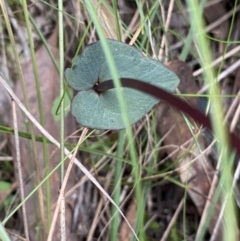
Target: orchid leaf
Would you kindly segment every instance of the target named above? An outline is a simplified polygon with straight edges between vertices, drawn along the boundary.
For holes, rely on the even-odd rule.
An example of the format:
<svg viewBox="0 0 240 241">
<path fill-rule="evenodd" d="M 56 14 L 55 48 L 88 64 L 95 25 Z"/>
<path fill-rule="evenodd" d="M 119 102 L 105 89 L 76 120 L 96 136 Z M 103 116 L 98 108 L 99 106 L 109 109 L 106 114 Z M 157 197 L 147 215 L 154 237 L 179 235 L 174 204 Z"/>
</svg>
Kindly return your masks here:
<svg viewBox="0 0 240 241">
<path fill-rule="evenodd" d="M 123 122 L 122 115 L 116 92 L 117 88 L 100 93 L 95 90 L 94 86 L 104 81 L 113 79 L 100 41 L 87 46 L 83 51 L 73 62 L 73 67 L 65 70 L 65 75 L 69 85 L 74 89 L 78 91 L 72 102 L 72 114 L 81 125 L 86 127 L 98 129 L 121 129 L 125 127 Z M 179 83 L 179 78 L 170 70 L 158 61 L 143 56 L 141 52 L 134 47 L 117 41 L 108 39 L 107 41 L 113 57 L 116 66 L 118 71 L 119 78 L 136 79 L 159 87 L 169 92 L 175 91 Z M 129 88 L 122 88 L 123 93 L 127 108 L 129 121 L 132 124 L 138 121 L 156 105 L 159 101 L 158 99 L 142 92 Z"/>
</svg>

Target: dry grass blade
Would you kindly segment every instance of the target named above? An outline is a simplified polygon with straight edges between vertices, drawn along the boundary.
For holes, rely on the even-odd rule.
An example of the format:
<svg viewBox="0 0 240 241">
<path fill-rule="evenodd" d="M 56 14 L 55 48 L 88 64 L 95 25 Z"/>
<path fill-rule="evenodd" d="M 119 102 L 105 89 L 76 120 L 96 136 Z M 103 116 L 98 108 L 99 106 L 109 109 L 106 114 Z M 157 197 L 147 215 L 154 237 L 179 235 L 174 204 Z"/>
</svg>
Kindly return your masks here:
<svg viewBox="0 0 240 241">
<path fill-rule="evenodd" d="M 19 107 L 25 114 L 29 119 L 42 134 L 59 149 L 60 149 L 60 145 L 58 141 L 47 132 L 31 114 L 27 111 L 25 107 L 17 97 L 12 90 L 1 76 L 0 77 L 0 81 L 4 86 L 10 95 L 12 97 Z M 124 219 L 128 225 L 136 239 L 139 241 L 139 240 L 136 234 L 128 221 L 121 210 L 119 208 L 114 202 L 112 199 L 97 181 L 85 167 L 84 167 L 75 157 L 74 162 L 81 170 L 84 174 L 88 176 L 88 177 L 95 185 L 106 197 L 117 209 Z M 69 157 L 70 159 L 73 157 L 72 155 L 66 147 L 64 150 L 65 155 Z"/>
<path fill-rule="evenodd" d="M 43 110 L 45 118 L 45 127 L 53 136 L 58 137 L 59 129 L 58 123 L 53 120 L 52 109 L 53 103 L 58 94 L 58 81 L 59 75 L 47 51 L 43 45 L 36 53 L 37 65 L 39 73 L 39 80 L 41 85 L 40 90 L 44 96 L 43 101 Z M 56 187 L 51 184 L 50 191 L 51 198 L 47 192 L 47 188 L 41 187 L 43 198 L 38 198 L 33 195 L 27 202 L 28 207 L 27 212 L 29 227 L 31 227 L 29 231 L 31 240 L 36 239 L 36 234 L 33 228 L 35 223 L 35 214 L 37 219 L 39 218 L 39 210 L 43 210 L 47 207 L 47 203 L 44 199 L 45 193 L 49 202 L 55 203 L 57 196 Z M 39 173 L 39 177 L 37 181 L 35 179 L 36 175 L 32 176 L 31 180 L 24 185 L 25 195 L 28 195 L 32 190 L 35 183 L 39 183 L 45 175 L 46 170 L 53 169 L 59 162 L 59 156 L 54 147 L 49 145 L 47 151 L 52 155 L 50 159 L 46 160 L 49 162 L 45 167 L 43 147 L 41 143 L 36 144 L 37 151 L 38 167 L 36 166 Z M 38 120 L 39 118 L 38 101 L 36 97 L 36 87 L 34 83 L 34 75 L 31 61 L 29 61 L 22 66 L 24 73 L 25 83 L 30 104 L 30 111 Z M 20 144 L 22 161 L 23 177 L 27 178 L 37 170 L 32 165 L 34 158 L 32 158 L 31 151 L 31 147 L 26 139 L 20 138 Z M 48 41 L 55 58 L 56 60 L 58 57 L 56 48 L 57 40 L 57 32 L 56 30 Z M 24 123 L 25 118 L 19 108 L 17 110 L 19 130 L 26 130 L 26 127 Z M 15 87 L 15 92 L 23 102 L 24 97 L 19 81 Z M 43 203 L 43 208 L 34 208 L 34 198 L 41 199 Z M 45 211 L 44 214 L 44 227 L 46 234 L 48 223 L 50 222 L 49 218 L 50 212 L 47 216 Z M 59 181 L 58 173 L 54 173 L 49 180 L 50 183 L 58 183 Z M 40 135 L 39 131 L 35 129 L 35 135 Z M 15 151 L 13 148 L 13 154 L 15 157 Z M 48 215 L 48 221 L 46 220 Z"/>
<path fill-rule="evenodd" d="M 170 233 L 173 226 L 176 221 L 176 220 L 182 209 L 184 202 L 184 197 L 179 204 L 171 220 L 160 241 L 166 241 L 168 237 L 169 233 Z"/>
<path fill-rule="evenodd" d="M 179 174 L 183 183 L 187 183 L 189 188 L 187 191 L 195 204 L 200 215 L 202 215 L 207 198 L 211 185 L 212 177 L 214 170 L 210 163 L 206 163 L 206 158 L 193 141 L 188 144 L 188 152 L 180 150 L 170 157 L 174 160 L 179 159 L 177 165 L 179 168 Z M 178 146 L 192 138 L 192 134 L 183 117 L 182 114 L 170 109 L 166 104 L 160 103 L 160 107 L 157 109 L 159 118 L 159 123 L 161 123 L 158 128 L 162 136 L 164 136 L 170 128 L 172 132 L 167 135 L 164 140 L 165 145 L 174 144 Z M 196 93 L 198 90 L 197 86 L 194 81 L 191 71 L 187 65 L 180 61 L 173 61 L 166 65 L 179 76 L 180 80 L 179 90 L 183 93 Z M 212 232 L 214 228 L 218 215 L 218 206 L 216 205 L 213 215 L 212 215 L 209 227 L 209 231 Z M 187 99 L 192 106 L 197 106 L 196 98 Z M 201 144 L 201 149 L 203 146 L 203 141 L 202 136 L 196 135 L 197 142 Z M 186 169 L 185 166 L 190 163 L 194 156 L 198 156 L 196 161 Z M 173 148 L 169 148 L 166 153 L 171 153 Z M 218 240 L 221 240 L 221 231 L 218 234 Z M 172 125 L 175 127 L 171 129 Z"/>
<path fill-rule="evenodd" d="M 71 170 L 74 162 L 74 160 L 76 156 L 78 148 L 77 147 L 73 154 L 70 162 L 67 169 L 64 180 L 63 180 L 61 188 L 57 202 L 57 206 L 56 206 L 53 218 L 53 221 L 48 235 L 48 239 L 46 239 L 50 241 L 52 240 L 55 227 L 55 225 L 57 221 L 57 217 L 59 213 L 60 205 L 64 204 L 65 206 L 65 202 L 62 201 L 65 199 L 65 194 L 64 196 L 65 190 L 70 173 Z M 78 147 L 84 139 L 87 133 L 88 129 L 84 129 L 77 145 Z M 64 226 L 65 228 L 65 223 Z M 64 210 L 64 207 L 63 208 Z"/>
<path fill-rule="evenodd" d="M 227 138 L 222 138 L 219 117 L 235 136 L 240 136 L 240 109 L 239 105 L 240 87 L 240 62 L 239 58 L 240 44 L 240 8 L 239 1 L 216 0 L 202 1 L 202 6 L 197 0 L 163 1 L 90 0 L 86 1 L 31 1 L 1 1 L 0 32 L 0 126 L 0 217 L 8 233 L 15 233 L 18 240 L 68 240 L 75 241 L 96 240 L 125 241 L 136 240 L 137 235 L 141 240 L 163 241 L 192 240 L 203 241 L 240 240 L 234 236 L 239 230 L 239 225 L 236 221 L 240 206 L 239 161 L 230 153 L 222 158 L 224 148 L 229 143 Z M 178 91 L 188 97 L 180 97 L 194 107 L 199 106 L 204 112 L 206 105 L 212 118 L 213 135 L 186 116 L 174 110 L 161 101 L 160 105 L 132 126 L 132 137 L 128 138 L 113 130 L 90 132 L 78 125 L 72 115 L 61 116 L 61 123 L 65 122 L 65 126 L 59 127 L 59 117 L 54 112 L 60 99 L 59 90 L 64 91 L 58 80 L 63 78 L 64 69 L 72 66 L 73 60 L 87 45 L 103 37 L 118 40 L 135 47 L 144 55 L 165 63 L 167 59 L 174 61 L 166 66 L 179 75 L 181 82 Z M 43 107 L 39 107 L 34 81 L 33 68 L 36 62 L 40 82 Z M 212 95 L 211 80 L 217 82 L 221 90 Z M 37 61 L 28 61 L 29 45 L 36 55 Z M 11 119 L 10 95 L 16 107 Z M 61 75 L 56 69 L 59 57 L 61 51 Z M 70 147 L 64 151 L 66 158 L 60 156 L 62 145 Z M 27 199 L 23 206 L 17 206 L 25 197 L 20 194 L 19 187 Z M 63 185 L 60 184 L 63 177 L 58 171 L 67 170 Z M 39 114 L 42 109 L 46 125 L 40 121 Z M 69 104 L 72 94 L 69 90 L 65 103 Z M 19 171 L 19 157 L 22 164 L 22 179 Z M 44 46 L 48 45 L 52 53 L 47 52 Z M 4 80 L 11 81 L 11 90 Z M 221 115 L 216 113 L 226 113 L 224 122 Z M 64 136 L 59 136 L 60 130 L 65 130 Z M 209 70 L 214 78 L 206 77 Z M 57 37 L 57 29 L 64 40 Z M 212 60 L 205 60 L 209 53 Z M 26 217 L 22 214 L 26 205 Z M 118 204 L 116 211 L 113 200 Z M 18 136 L 16 127 L 16 123 L 20 132 Z M 28 15 L 31 22 L 23 17 Z M 198 21 L 206 25 L 201 27 Z M 28 41 L 26 29 L 30 37 Z M 143 74 L 148 74 L 147 68 Z M 193 70 L 192 74 L 187 65 Z M 59 230 L 60 223 L 63 229 Z M 19 83 L 20 78 L 22 90 Z"/>
<path fill-rule="evenodd" d="M 22 171 L 21 159 L 20 150 L 19 139 L 18 132 L 18 128 L 16 110 L 16 106 L 14 101 L 12 101 L 13 122 L 14 127 L 15 145 L 16 153 L 17 171 L 18 169 L 19 182 L 21 198 L 22 203 L 23 202 L 25 198 L 24 191 L 24 185 Z M 26 206 L 24 202 L 22 208 L 23 216 L 25 237 L 29 240 L 28 221 L 27 222 Z"/>
</svg>

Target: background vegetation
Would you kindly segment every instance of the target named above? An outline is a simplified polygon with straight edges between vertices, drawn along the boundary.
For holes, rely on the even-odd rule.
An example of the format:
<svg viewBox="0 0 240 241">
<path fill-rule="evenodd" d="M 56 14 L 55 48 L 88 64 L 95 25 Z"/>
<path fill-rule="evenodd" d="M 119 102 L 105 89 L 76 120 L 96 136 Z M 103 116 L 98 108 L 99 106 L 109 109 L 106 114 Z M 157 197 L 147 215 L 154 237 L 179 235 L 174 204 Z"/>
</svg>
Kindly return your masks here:
<svg viewBox="0 0 240 241">
<path fill-rule="evenodd" d="M 5 240 L 151 240 L 167 240 L 171 241 L 184 240 L 239 240 L 239 194 L 238 183 L 239 173 L 238 158 L 229 146 L 227 130 L 239 136 L 240 42 L 240 8 L 239 1 L 154 0 L 140 1 L 109 0 L 63 1 L 37 1 L 15 0 L 0 2 L 1 43 L 0 48 L 1 60 L 0 98 L 0 239 Z M 161 102 L 144 118 L 127 130 L 115 131 L 89 130 L 77 124 L 69 112 L 73 92 L 64 81 L 64 69 L 71 66 L 73 57 L 79 54 L 88 44 L 104 38 L 115 39 L 135 46 L 145 55 L 161 61 L 179 76 L 180 84 L 176 94 L 197 108 L 210 114 L 214 129 L 213 134 L 183 114 Z M 115 206 L 110 200 L 114 200 Z"/>
</svg>

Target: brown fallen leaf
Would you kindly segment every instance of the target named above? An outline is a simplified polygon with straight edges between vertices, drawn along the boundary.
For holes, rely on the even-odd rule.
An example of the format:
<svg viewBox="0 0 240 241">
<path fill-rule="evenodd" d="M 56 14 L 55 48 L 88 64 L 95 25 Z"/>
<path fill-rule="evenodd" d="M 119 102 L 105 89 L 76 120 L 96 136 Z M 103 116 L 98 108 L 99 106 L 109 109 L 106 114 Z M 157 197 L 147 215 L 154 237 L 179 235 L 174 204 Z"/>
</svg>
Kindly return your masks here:
<svg viewBox="0 0 240 241">
<path fill-rule="evenodd" d="M 136 200 L 132 200 L 130 204 L 126 213 L 126 217 L 132 227 L 133 227 L 136 220 L 137 207 Z M 132 237 L 132 232 L 126 222 L 124 222 L 126 221 L 122 222 L 120 229 L 119 238 L 120 241 L 130 241 Z"/>
<path fill-rule="evenodd" d="M 167 135 L 164 139 L 164 145 L 176 146 L 178 147 L 169 147 L 166 152 L 176 164 L 179 169 L 179 174 L 182 182 L 188 185 L 188 193 L 197 208 L 199 215 L 203 213 L 206 201 L 211 185 L 212 178 L 214 173 L 214 169 L 209 162 L 206 161 L 204 156 L 200 154 L 198 147 L 194 145 L 194 140 L 192 134 L 187 125 L 182 113 L 170 107 L 165 103 L 160 103 L 156 110 L 158 121 L 158 130 L 161 136 Z M 167 66 L 169 68 L 177 74 L 180 80 L 179 89 L 181 93 L 197 93 L 198 87 L 193 78 L 192 73 L 187 64 L 179 60 L 175 60 L 168 63 Z M 208 229 L 210 233 L 212 233 L 219 213 L 219 209 L 218 205 L 215 205 L 215 209 L 212 215 Z M 197 106 L 197 102 L 196 98 L 186 98 L 189 104 L 195 107 Z M 202 148 L 203 146 L 203 137 L 198 134 L 198 142 Z M 221 240 L 222 234 L 221 229 L 218 233 L 216 240 Z M 199 130 L 196 125 L 192 131 L 196 134 Z M 196 160 L 190 165 L 191 161 L 196 158 Z"/>
<path fill-rule="evenodd" d="M 54 100 L 59 94 L 59 75 L 47 51 L 44 46 L 43 46 L 38 49 L 36 53 L 37 67 L 39 75 L 40 89 L 42 98 L 42 102 L 45 121 L 45 128 L 54 138 L 59 139 L 60 131 L 58 122 L 54 121 L 52 113 L 52 108 Z M 34 168 L 33 154 L 31 142 L 23 138 L 20 138 L 20 148 L 23 174 L 23 178 L 27 181 L 24 186 L 25 197 L 32 191 L 36 183 L 35 166 Z M 31 60 L 22 66 L 30 107 L 30 111 L 33 116 L 39 120 L 39 112 L 32 64 Z M 38 226 L 39 214 L 38 199 L 37 193 L 34 193 L 26 203 L 27 220 L 29 227 L 29 231 L 31 240 L 36 240 L 37 233 L 36 232 Z M 59 169 L 51 175 L 50 180 L 51 206 L 53 207 L 57 200 L 60 182 Z M 59 151 L 52 145 L 48 145 L 49 158 L 48 163 L 50 172 L 60 161 Z M 66 205 L 66 229 L 67 239 L 76 240 L 76 236 L 70 233 L 72 215 L 70 207 Z M 41 174 L 41 178 L 43 178 L 45 174 L 43 151 L 43 143 L 37 143 L 37 155 Z M 55 59 L 58 60 L 57 38 L 58 33 L 56 28 L 52 35 L 48 41 L 49 46 L 50 46 Z M 18 124 L 19 130 L 26 131 L 25 118 L 19 109 L 17 111 Z M 24 104 L 23 94 L 20 83 L 18 82 L 15 87 L 15 93 Z M 54 240 L 60 240 L 60 235 L 59 228 L 56 228 L 54 236 Z M 73 184 L 74 180 L 74 175 L 70 175 L 67 188 Z M 45 206 L 45 219 L 47 225 L 47 214 L 46 205 Z M 34 129 L 35 135 L 41 135 L 37 129 Z M 44 185 L 44 198 L 46 199 L 46 195 L 45 184 Z M 15 174 L 18 181 L 18 171 L 15 169 Z M 16 157 L 15 149 L 13 147 L 13 156 Z M 75 125 L 71 123 L 71 128 Z M 14 141 L 12 146 L 15 146 Z"/>
</svg>

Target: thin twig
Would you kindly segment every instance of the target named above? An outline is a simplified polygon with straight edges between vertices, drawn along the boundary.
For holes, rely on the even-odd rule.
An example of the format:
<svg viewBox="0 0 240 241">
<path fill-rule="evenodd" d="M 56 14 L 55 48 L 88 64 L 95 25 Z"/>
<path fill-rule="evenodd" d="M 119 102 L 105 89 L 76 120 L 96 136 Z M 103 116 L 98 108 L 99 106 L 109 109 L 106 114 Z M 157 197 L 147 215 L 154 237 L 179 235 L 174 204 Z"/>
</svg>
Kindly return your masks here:
<svg viewBox="0 0 240 241">
<path fill-rule="evenodd" d="M 165 30 L 167 30 L 169 26 L 170 22 L 173 9 L 174 5 L 174 0 L 171 0 L 169 4 L 169 6 L 167 16 L 166 23 L 165 21 L 164 26 Z M 168 52 L 166 42 L 166 34 L 164 34 L 162 38 L 162 39 L 159 51 L 158 58 L 158 59 L 162 59 L 164 46 L 165 46 L 165 50 L 167 54 Z M 162 7 L 161 8 L 162 10 Z"/>
<path fill-rule="evenodd" d="M 211 201 L 214 195 L 216 188 L 217 187 L 219 178 L 218 177 L 218 173 L 217 171 L 214 175 L 211 186 L 208 193 L 208 197 L 207 197 L 203 212 L 202 213 L 201 219 L 200 222 L 196 235 L 196 240 L 198 240 L 198 238 L 201 234 L 203 226 L 204 227 L 206 220 L 209 215 L 209 211 L 212 204 L 212 202 Z M 221 163 L 221 158 L 218 162 L 216 169 L 217 170 L 219 170 Z"/>
<path fill-rule="evenodd" d="M 236 111 L 230 126 L 230 132 L 234 132 L 234 130 L 236 127 L 239 121 L 240 111 L 240 105 L 238 105 L 238 107 Z"/>
<path fill-rule="evenodd" d="M 108 165 L 108 161 L 107 159 L 106 161 L 107 157 L 105 154 L 97 163 L 89 172 L 92 174 L 95 172 L 99 172 L 100 171 L 107 165 Z M 65 197 L 67 197 L 71 195 L 75 192 L 76 188 L 80 187 L 82 185 L 88 180 L 87 176 L 83 176 L 80 181 L 73 186 L 65 195 Z M 116 141 L 112 146 L 107 152 L 107 154 L 111 152 L 116 148 L 117 144 Z"/>
<path fill-rule="evenodd" d="M 206 27 L 206 32 L 210 32 L 211 30 L 215 28 L 219 25 L 221 24 L 229 18 L 233 16 L 232 15 L 234 11 L 237 12 L 240 10 L 240 5 L 239 5 L 234 9 L 233 9 L 228 12 L 222 17 L 218 19 L 217 20 Z M 174 50 L 178 48 L 179 48 L 184 45 L 184 41 L 180 41 L 176 43 L 170 47 L 170 51 Z"/>
<path fill-rule="evenodd" d="M 44 136 L 56 146 L 60 149 L 60 143 L 45 130 L 40 124 L 30 113 L 25 107 L 12 90 L 4 79 L 0 75 L 0 81 L 8 92 L 10 96 L 14 99 L 17 104 L 27 117 L 36 127 Z M 89 179 L 106 197 L 117 209 L 131 230 L 137 241 L 138 240 L 139 241 L 139 240 L 134 230 L 127 219 L 124 215 L 123 213 L 110 196 L 103 188 L 99 183 L 78 159 L 74 158 L 73 162 L 77 165 L 80 169 Z M 64 148 L 64 152 L 66 156 L 71 159 L 73 156 L 67 148 Z"/>
<path fill-rule="evenodd" d="M 14 134 L 15 140 L 16 158 L 17 167 L 19 179 L 20 192 L 21 200 L 23 203 L 22 207 L 23 217 L 24 231 L 26 239 L 30 240 L 29 237 L 28 226 L 26 210 L 25 202 L 23 202 L 25 198 L 23 185 L 23 179 L 21 163 L 21 159 L 19 142 L 18 129 L 17 118 L 15 101 L 13 99 L 12 102 L 12 110 L 13 118 Z"/>
<path fill-rule="evenodd" d="M 221 227 L 220 225 L 222 224 L 223 217 L 225 208 L 227 203 L 227 200 L 229 196 L 227 193 L 224 203 L 223 201 L 223 204 L 220 212 L 216 223 L 211 236 L 210 241 L 219 241 L 217 240 L 218 236 L 218 233 Z"/>
<path fill-rule="evenodd" d="M 231 57 L 236 54 L 239 53 L 240 49 L 240 45 L 232 49 L 228 52 L 223 55 L 220 56 L 211 63 L 210 67 L 213 67 L 220 63 L 224 60 L 229 59 L 227 58 Z M 205 67 L 203 68 L 201 68 L 193 72 L 193 76 L 196 77 L 204 72 L 205 69 L 208 69 Z"/>
<path fill-rule="evenodd" d="M 8 12 L 10 19 L 12 25 L 18 36 L 20 41 L 21 41 L 21 45 L 23 46 L 23 51 L 26 58 L 29 58 L 30 54 L 28 44 L 27 37 L 26 39 L 25 32 L 23 30 L 23 26 L 19 25 L 18 22 L 14 16 L 14 15 L 11 8 L 9 6 L 8 2 L 6 1 L 7 12 Z"/>
<path fill-rule="evenodd" d="M 216 239 L 217 234 L 223 219 L 223 217 L 227 202 L 229 197 L 231 197 L 232 194 L 240 175 L 240 161 L 239 159 L 237 167 L 235 171 L 233 180 L 232 184 L 231 189 L 227 194 L 226 196 L 220 212 L 216 223 L 211 237 L 210 241 L 215 241 Z"/>
<path fill-rule="evenodd" d="M 109 202 L 105 202 L 107 201 L 102 197 L 98 204 L 92 224 L 89 230 L 88 236 L 87 237 L 87 241 L 90 241 L 94 239 L 93 235 L 98 223 L 102 216 L 105 211 L 109 205 Z M 114 170 L 113 168 L 106 178 L 106 182 L 104 186 L 104 187 L 106 190 L 109 186 L 111 182 L 113 174 L 114 174 Z M 105 206 L 102 211 L 103 204 Z M 108 227 L 108 224 L 106 224 L 105 227 Z"/>
<path fill-rule="evenodd" d="M 160 241 L 164 241 L 167 240 L 169 233 L 170 233 L 173 226 L 176 221 L 177 217 L 178 217 L 180 212 L 182 209 L 184 203 L 184 199 L 183 197 L 177 208 L 171 220 L 168 225 L 168 226 L 163 235 Z"/>
<path fill-rule="evenodd" d="M 225 70 L 219 74 L 218 78 L 217 79 L 218 83 L 219 82 L 223 79 L 228 75 L 232 73 L 232 72 L 238 68 L 239 68 L 240 64 L 240 60 L 238 60 L 231 65 Z M 202 89 L 198 91 L 197 94 L 200 94 L 205 92 L 210 86 L 211 85 L 205 85 L 205 86 L 201 88 Z"/>
<path fill-rule="evenodd" d="M 64 178 L 62 184 L 59 196 L 57 202 L 57 206 L 56 206 L 53 218 L 53 222 L 52 222 L 48 237 L 48 240 L 51 241 L 57 219 L 60 207 L 61 207 L 61 212 L 64 212 L 60 215 L 62 218 L 62 214 L 65 213 L 65 194 L 64 194 L 66 186 L 74 161 L 76 155 L 78 150 L 78 148 L 76 148 L 73 154 L 69 164 Z M 85 128 L 82 133 L 77 144 L 77 147 L 81 144 L 85 137 L 87 133 L 88 129 Z M 65 219 L 60 218 L 62 219 L 59 221 L 63 223 L 59 224 L 61 225 L 61 230 L 62 232 L 64 228 L 65 230 Z M 65 233 L 63 234 L 61 233 L 62 238 L 64 238 Z"/>
<path fill-rule="evenodd" d="M 124 42 L 125 42 L 129 35 L 132 31 L 136 31 L 137 25 L 136 23 L 138 19 L 139 15 L 139 11 L 135 11 L 135 13 L 132 18 L 130 24 L 128 26 L 128 28 L 127 28 L 125 33 L 123 33 L 122 40 Z"/>
</svg>

